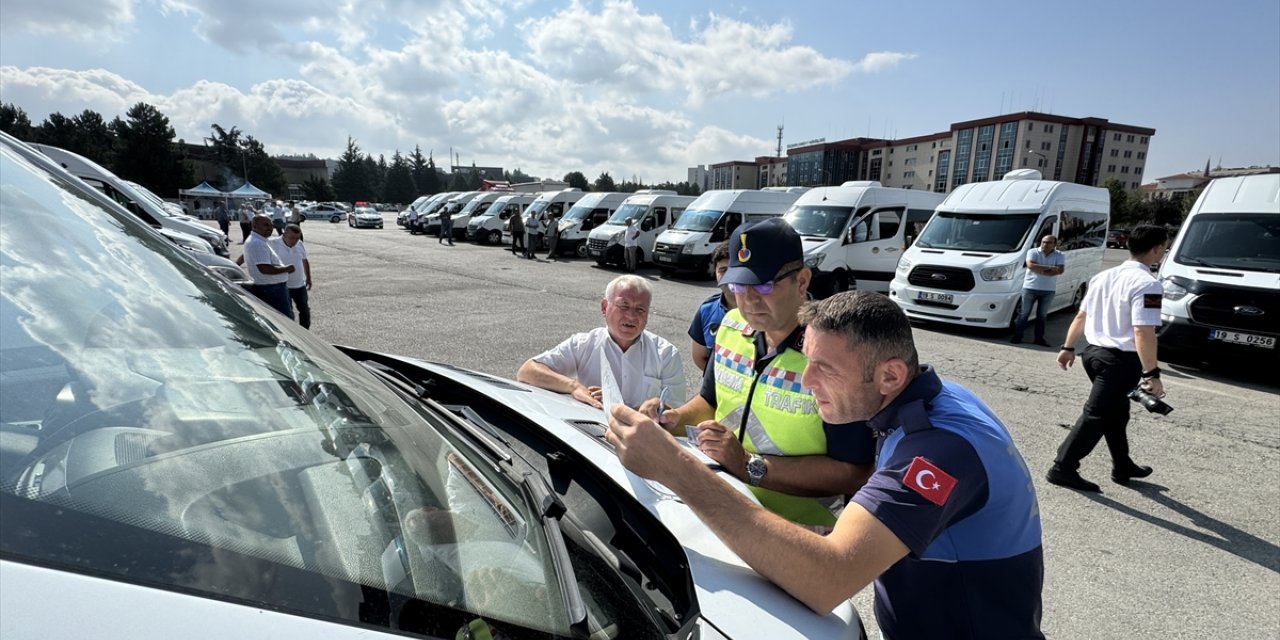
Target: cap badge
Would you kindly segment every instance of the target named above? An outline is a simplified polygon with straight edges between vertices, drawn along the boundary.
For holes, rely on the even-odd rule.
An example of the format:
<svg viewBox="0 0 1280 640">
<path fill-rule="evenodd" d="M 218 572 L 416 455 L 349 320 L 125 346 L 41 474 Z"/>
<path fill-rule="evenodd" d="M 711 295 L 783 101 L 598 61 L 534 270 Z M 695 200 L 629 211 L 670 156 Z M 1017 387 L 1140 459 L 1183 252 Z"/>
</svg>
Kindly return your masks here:
<svg viewBox="0 0 1280 640">
<path fill-rule="evenodd" d="M 751 252 L 747 247 L 747 234 L 743 232 L 740 236 L 740 248 L 737 254 L 738 260 L 741 263 L 745 263 L 749 261 L 751 256 Z"/>
</svg>

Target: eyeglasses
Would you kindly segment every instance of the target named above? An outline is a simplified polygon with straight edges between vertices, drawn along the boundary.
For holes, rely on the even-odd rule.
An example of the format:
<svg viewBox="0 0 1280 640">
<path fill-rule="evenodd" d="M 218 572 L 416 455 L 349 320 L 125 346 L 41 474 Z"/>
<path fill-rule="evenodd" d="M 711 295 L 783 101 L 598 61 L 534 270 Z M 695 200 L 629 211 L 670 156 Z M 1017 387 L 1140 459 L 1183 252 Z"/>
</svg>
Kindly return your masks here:
<svg viewBox="0 0 1280 640">
<path fill-rule="evenodd" d="M 783 280 L 799 272 L 799 267 L 783 274 L 776 275 L 773 280 L 761 284 L 753 285 L 747 285 L 735 283 L 731 283 L 727 284 L 729 291 L 735 295 L 743 295 L 749 287 L 754 290 L 758 295 L 767 296 L 773 293 L 778 282 Z"/>
</svg>

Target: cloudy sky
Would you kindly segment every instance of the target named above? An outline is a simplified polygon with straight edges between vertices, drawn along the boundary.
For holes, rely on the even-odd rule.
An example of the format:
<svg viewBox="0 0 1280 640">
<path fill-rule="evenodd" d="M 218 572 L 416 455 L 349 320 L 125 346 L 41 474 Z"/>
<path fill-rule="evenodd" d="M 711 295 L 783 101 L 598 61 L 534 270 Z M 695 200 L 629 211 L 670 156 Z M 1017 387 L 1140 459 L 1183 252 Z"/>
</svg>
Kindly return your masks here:
<svg viewBox="0 0 1280 640">
<path fill-rule="evenodd" d="M 1227 166 L 1280 163 L 1280 4 L 1274 0 L 1242 0 L 1212 5 L 1184 0 L 1043 2 L 839 2 L 812 0 L 720 2 L 628 0 L 4 0 L 0 7 L 0 100 L 17 104 L 37 123 L 54 110 L 71 116 L 89 108 L 114 118 L 140 100 L 158 106 L 188 142 L 208 136 L 211 123 L 239 127 L 264 142 L 270 152 L 337 157 L 349 135 L 374 155 L 420 146 L 446 165 L 451 147 L 465 165 L 502 166 L 549 178 L 580 169 L 591 179 L 606 170 L 616 179 L 684 180 L 686 166 L 772 154 L 778 125 L 785 125 L 783 145 L 820 138 L 908 137 L 946 130 L 954 122 L 1031 109 L 1075 117 L 1093 116 L 1156 129 L 1144 180 L 1204 166 L 1206 157 Z"/>
</svg>

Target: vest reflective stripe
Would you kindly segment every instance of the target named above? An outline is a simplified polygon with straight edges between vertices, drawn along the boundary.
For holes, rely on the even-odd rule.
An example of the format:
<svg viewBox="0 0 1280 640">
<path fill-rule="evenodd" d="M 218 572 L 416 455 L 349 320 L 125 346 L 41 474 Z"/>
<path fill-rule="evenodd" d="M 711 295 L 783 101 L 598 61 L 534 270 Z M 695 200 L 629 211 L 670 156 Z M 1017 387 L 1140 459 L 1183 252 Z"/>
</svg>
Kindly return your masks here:
<svg viewBox="0 0 1280 640">
<path fill-rule="evenodd" d="M 753 337 L 743 332 L 749 328 L 738 309 L 733 309 L 726 314 L 717 333 L 713 364 L 716 393 L 716 420 L 735 430 L 743 426 L 743 413 L 750 395 L 750 410 L 746 412 L 743 445 L 747 452 L 774 455 L 825 455 L 827 451 L 825 432 L 812 395 L 799 381 L 808 359 L 800 352 L 789 348 L 774 358 L 758 377 L 754 370 L 755 347 Z M 792 496 L 757 487 L 750 488 L 765 507 L 791 520 L 803 524 L 832 526 L 836 520 L 829 510 L 814 498 Z"/>
</svg>

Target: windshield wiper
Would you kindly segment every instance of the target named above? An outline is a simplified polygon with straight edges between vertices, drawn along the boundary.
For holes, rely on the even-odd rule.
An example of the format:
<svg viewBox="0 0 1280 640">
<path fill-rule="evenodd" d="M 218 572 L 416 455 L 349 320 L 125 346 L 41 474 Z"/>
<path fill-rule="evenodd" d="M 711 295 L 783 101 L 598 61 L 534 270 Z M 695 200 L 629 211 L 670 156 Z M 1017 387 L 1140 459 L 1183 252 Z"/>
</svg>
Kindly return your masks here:
<svg viewBox="0 0 1280 640">
<path fill-rule="evenodd" d="M 562 599 L 566 607 L 571 634 L 579 639 L 590 637 L 587 612 L 580 588 L 573 570 L 572 563 L 560 526 L 560 520 L 566 512 L 565 504 L 547 485 L 544 477 L 534 473 L 526 473 L 519 483 L 529 504 L 538 515 L 549 547 L 551 562 L 559 583 Z"/>
</svg>

